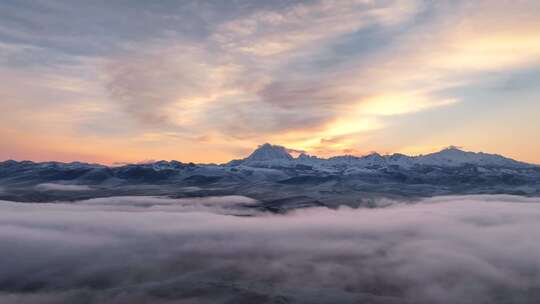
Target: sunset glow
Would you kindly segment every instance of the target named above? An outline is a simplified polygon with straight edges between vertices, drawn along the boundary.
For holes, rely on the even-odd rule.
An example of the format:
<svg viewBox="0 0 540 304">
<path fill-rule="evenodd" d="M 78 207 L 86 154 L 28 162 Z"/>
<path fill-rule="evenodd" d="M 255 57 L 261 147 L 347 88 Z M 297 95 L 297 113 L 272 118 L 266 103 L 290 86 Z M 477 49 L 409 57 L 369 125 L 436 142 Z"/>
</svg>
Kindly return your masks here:
<svg viewBox="0 0 540 304">
<path fill-rule="evenodd" d="M 0 4 L 0 138 L 0 159 L 16 159 L 100 162 L 108 164 L 162 159 L 201 162 L 223 162 L 243 156 L 260 143 L 270 142 L 325 157 L 342 154 L 365 154 L 370 152 L 426 154 L 452 144 L 460 145 L 468 150 L 498 153 L 533 163 L 540 163 L 540 118 L 540 3 L 536 1 L 344 1 L 280 1 L 268 6 L 265 1 L 250 1 L 238 6 L 203 1 L 190 3 L 159 3 L 148 8 L 139 1 L 128 7 L 118 2 L 103 4 L 81 2 L 76 8 L 67 1 L 30 3 L 8 1 Z M 80 19 L 73 11 L 86 11 L 87 18 Z"/>
</svg>

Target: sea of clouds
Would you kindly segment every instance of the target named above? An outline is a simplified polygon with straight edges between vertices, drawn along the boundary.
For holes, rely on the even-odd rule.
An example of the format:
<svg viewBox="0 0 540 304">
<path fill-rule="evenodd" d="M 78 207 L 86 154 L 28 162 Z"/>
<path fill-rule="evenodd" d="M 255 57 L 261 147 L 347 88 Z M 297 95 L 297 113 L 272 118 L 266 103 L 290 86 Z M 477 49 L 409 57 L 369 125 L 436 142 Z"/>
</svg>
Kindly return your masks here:
<svg viewBox="0 0 540 304">
<path fill-rule="evenodd" d="M 286 215 L 276 215 L 253 211 L 235 216 L 235 207 L 252 205 L 254 201 L 244 197 L 233 196 L 201 199 L 174 199 L 154 197 L 126 197 L 102 198 L 70 203 L 28 203 L 0 202 L 0 304 L 102 303 L 106 304 L 171 303 L 491 303 L 540 303 L 540 199 L 509 196 L 480 196 L 436 197 L 413 204 L 395 203 L 385 208 L 332 210 L 321 208 L 299 210 Z"/>
</svg>

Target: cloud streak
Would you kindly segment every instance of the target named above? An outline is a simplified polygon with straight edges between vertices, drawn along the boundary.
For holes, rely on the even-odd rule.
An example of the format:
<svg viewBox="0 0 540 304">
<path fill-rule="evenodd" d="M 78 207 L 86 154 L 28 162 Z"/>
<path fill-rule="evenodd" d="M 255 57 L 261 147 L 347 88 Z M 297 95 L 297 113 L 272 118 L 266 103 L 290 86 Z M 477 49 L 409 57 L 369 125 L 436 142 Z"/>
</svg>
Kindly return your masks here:
<svg viewBox="0 0 540 304">
<path fill-rule="evenodd" d="M 92 190 L 92 188 L 88 186 L 84 185 L 71 185 L 65 184 L 47 183 L 43 183 L 35 186 L 35 189 L 39 191 L 85 191 Z"/>
<path fill-rule="evenodd" d="M 75 303 L 83 300 L 89 303 L 167 303 L 178 301 L 189 303 L 251 303 L 273 303 L 285 300 L 302 303 L 357 303 L 361 301 L 372 303 L 537 303 L 540 278 L 539 241 L 540 203 L 539 199 L 507 196 L 433 197 L 414 205 L 404 205 L 398 202 L 384 209 L 314 209 L 295 212 L 286 216 L 264 215 L 253 217 L 226 216 L 208 209 L 186 211 L 169 207 L 184 203 L 170 199 L 148 198 L 104 198 L 72 204 L 28 204 L 0 202 L 0 244 L 3 254 L 0 260 L 0 299 L 4 303 Z M 235 199 L 227 198 L 197 203 L 216 206 Z"/>
</svg>

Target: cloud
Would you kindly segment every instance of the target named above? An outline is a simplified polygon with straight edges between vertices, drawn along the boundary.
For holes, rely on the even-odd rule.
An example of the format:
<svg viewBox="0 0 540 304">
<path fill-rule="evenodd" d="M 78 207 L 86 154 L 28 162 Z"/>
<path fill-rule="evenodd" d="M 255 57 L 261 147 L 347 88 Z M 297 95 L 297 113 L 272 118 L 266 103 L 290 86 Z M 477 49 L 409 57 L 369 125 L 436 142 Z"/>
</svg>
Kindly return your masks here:
<svg viewBox="0 0 540 304">
<path fill-rule="evenodd" d="M 197 117 L 197 111 L 204 108 L 205 103 L 210 102 L 226 93 L 226 84 L 229 73 L 234 67 L 216 62 L 206 50 L 204 46 L 196 43 L 185 42 L 159 47 L 147 48 L 142 51 L 133 51 L 110 60 L 106 67 L 106 71 L 108 80 L 107 87 L 114 101 L 118 102 L 127 112 L 135 116 L 139 121 L 151 125 L 190 125 Z"/>
<path fill-rule="evenodd" d="M 79 155 L 90 161 L 178 158 L 191 161 L 221 161 L 240 156 L 236 151 L 269 141 L 312 153 L 318 151 L 327 157 L 344 150 L 385 149 L 392 151 L 442 145 L 432 141 L 422 144 L 412 121 L 426 125 L 432 122 L 422 112 L 452 110 L 467 102 L 467 112 L 481 112 L 495 122 L 491 109 L 502 109 L 501 102 L 487 102 L 475 109 L 481 94 L 465 92 L 472 87 L 488 93 L 484 83 L 506 77 L 521 69 L 538 70 L 540 49 L 538 42 L 538 5 L 533 1 L 455 1 L 451 2 L 342 0 L 296 1 L 241 1 L 232 4 L 212 1 L 185 1 L 181 3 L 137 4 L 110 3 L 103 5 L 79 3 L 75 5 L 62 1 L 47 3 L 0 3 L 0 99 L 0 110 L 7 114 L 0 122 L 3 133 L 11 133 L 4 154 L 36 158 L 64 157 L 73 160 Z M 525 98 L 514 94 L 500 98 L 521 103 L 526 112 L 534 112 L 531 105 L 523 106 Z M 325 148 L 320 145 L 322 139 L 342 138 L 340 145 Z M 462 128 L 482 138 L 483 130 L 464 122 Z M 381 138 L 376 144 L 365 139 L 375 131 Z M 394 129 L 408 130 L 407 143 Z M 41 140 L 48 143 L 48 153 L 43 157 Z M 48 136 L 35 136 L 46 127 Z M 109 152 L 95 149 L 100 146 L 110 146 Z M 536 94 L 530 86 L 527 90 L 533 100 Z M 535 150 L 528 141 L 526 151 Z M 521 126 L 524 135 L 530 127 Z M 130 17 L 118 19 L 119 14 Z"/>
<path fill-rule="evenodd" d="M 0 299 L 2 303 L 151 303 L 277 303 L 284 301 L 298 303 L 536 303 L 540 296 L 536 289 L 540 282 L 539 233 L 540 199 L 508 196 L 462 196 L 458 197 L 436 197 L 411 205 L 393 201 L 382 202 L 389 207 L 376 209 L 311 209 L 294 212 L 288 215 L 261 215 L 253 217 L 226 216 L 209 210 L 181 210 L 167 207 L 184 204 L 179 200 L 162 198 L 103 198 L 71 204 L 31 204 L 0 202 L 0 247 L 2 254 L 0 261 Z M 218 205 L 237 198 L 213 198 L 205 204 Z"/>
<path fill-rule="evenodd" d="M 419 1 L 394 1 L 383 3 L 361 0 L 345 0 L 338 3 L 334 1 L 317 1 L 293 4 L 282 9 L 266 10 L 257 11 L 250 15 L 227 22 L 218 27 L 212 38 L 225 48 L 231 50 L 263 57 L 277 55 L 290 52 L 298 52 L 333 39 L 347 33 L 353 32 L 374 25 L 389 26 L 398 24 L 409 18 L 418 11 Z"/>
<path fill-rule="evenodd" d="M 35 189 L 39 191 L 85 191 L 92 190 L 92 188 L 86 185 L 71 185 L 65 184 L 47 183 L 43 183 L 35 186 Z"/>
<path fill-rule="evenodd" d="M 112 197 L 96 198 L 74 202 L 75 204 L 82 205 L 99 209 L 104 207 L 110 210 L 150 212 L 148 211 L 169 212 L 206 212 L 219 214 L 250 215 L 255 215 L 260 213 L 257 209 L 249 207 L 256 207 L 257 201 L 248 197 L 233 195 L 227 196 L 216 196 L 204 197 L 182 198 L 150 197 L 152 196 L 126 196 Z M 191 187 L 191 190 L 197 190 L 197 187 Z"/>
<path fill-rule="evenodd" d="M 295 154 L 299 154 L 306 153 L 306 151 L 302 150 L 295 149 L 291 149 L 287 148 L 287 152 L 290 153 Z"/>
<path fill-rule="evenodd" d="M 344 1 L 337 5 L 330 1 L 317 1 L 310 3 L 299 3 L 271 8 L 261 7 L 249 14 L 237 16 L 212 28 L 212 34 L 202 39 L 173 39 L 161 38 L 127 47 L 121 55 L 110 58 L 105 70 L 106 86 L 113 102 L 119 103 L 121 107 L 140 122 L 164 132 L 174 130 L 189 134 L 196 133 L 198 137 L 214 133 L 240 139 L 266 136 L 287 130 L 302 130 L 320 126 L 339 114 L 333 109 L 349 99 L 336 98 L 336 93 L 320 90 L 328 76 L 314 77 L 313 82 L 304 80 L 305 86 L 299 81 L 280 80 L 283 73 L 290 74 L 287 62 L 296 62 L 298 54 L 313 56 L 327 49 L 331 42 L 348 33 L 375 26 L 384 27 L 396 26 L 414 15 L 419 9 L 416 1 L 392 1 L 381 4 L 363 1 Z M 328 106 L 324 112 L 317 110 L 322 106 Z M 300 73 L 300 78 L 307 76 Z"/>
</svg>

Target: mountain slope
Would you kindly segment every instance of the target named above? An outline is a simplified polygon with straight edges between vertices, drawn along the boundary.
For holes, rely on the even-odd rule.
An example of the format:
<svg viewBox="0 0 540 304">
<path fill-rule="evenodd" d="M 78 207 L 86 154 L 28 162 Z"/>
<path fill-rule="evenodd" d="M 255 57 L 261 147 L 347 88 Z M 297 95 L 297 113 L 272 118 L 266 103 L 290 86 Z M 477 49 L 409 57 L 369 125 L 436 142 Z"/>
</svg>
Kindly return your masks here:
<svg viewBox="0 0 540 304">
<path fill-rule="evenodd" d="M 458 166 L 466 164 L 471 164 L 481 166 L 513 167 L 526 167 L 531 165 L 525 163 L 516 161 L 496 154 L 489 154 L 481 152 L 477 153 L 473 152 L 466 152 L 459 149 L 456 147 L 452 146 L 438 152 L 422 156 L 416 157 L 416 163 L 426 165 L 449 166 Z"/>
</svg>

